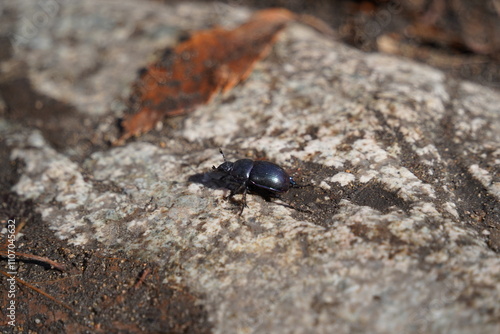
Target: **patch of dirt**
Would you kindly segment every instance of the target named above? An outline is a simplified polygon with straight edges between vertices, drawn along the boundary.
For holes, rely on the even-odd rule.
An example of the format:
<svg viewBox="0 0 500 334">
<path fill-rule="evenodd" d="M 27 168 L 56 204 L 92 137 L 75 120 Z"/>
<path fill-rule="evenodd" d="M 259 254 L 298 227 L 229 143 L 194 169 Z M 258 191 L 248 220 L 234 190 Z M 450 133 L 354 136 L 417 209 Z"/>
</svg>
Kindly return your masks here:
<svg viewBox="0 0 500 334">
<path fill-rule="evenodd" d="M 110 146 L 103 136 L 96 131 L 98 122 L 104 121 L 86 118 L 70 105 L 39 93 L 35 91 L 29 79 L 23 71 L 24 65 L 20 64 L 11 68 L 11 72 L 3 76 L 0 81 L 0 95 L 6 106 L 4 113 L 6 118 L 40 130 L 45 138 L 55 149 L 69 154 L 73 160 L 81 161 L 90 154 L 99 149 L 104 149 Z"/>
<path fill-rule="evenodd" d="M 17 278 L 15 298 L 8 298 L 4 293 L 0 302 L 1 319 L 0 328 L 1 333 L 17 332 L 56 333 L 210 333 L 212 329 L 207 313 L 198 301 L 203 297 L 190 292 L 184 285 L 166 284 L 162 282 L 165 270 L 152 263 L 144 263 L 121 254 L 107 255 L 97 242 L 84 248 L 68 244 L 64 241 L 59 240 L 35 211 L 32 202 L 22 200 L 8 190 L 18 179 L 18 170 L 23 167 L 9 161 L 9 152 L 3 139 L 0 143 L 0 178 L 1 188 L 0 227 L 4 228 L 9 220 L 15 220 L 17 227 L 24 225 L 16 242 L 16 251 L 44 257 L 63 265 L 66 269 L 62 272 L 54 269 L 44 261 L 17 258 Z M 8 276 L 3 270 L 7 267 L 7 258 L 5 253 L 7 245 L 6 235 L 1 235 L 0 246 L 2 269 L 1 276 Z M 15 327 L 8 326 L 7 309 L 11 300 L 15 300 Z M 2 284 L 7 286 L 7 277 L 2 277 Z"/>
</svg>

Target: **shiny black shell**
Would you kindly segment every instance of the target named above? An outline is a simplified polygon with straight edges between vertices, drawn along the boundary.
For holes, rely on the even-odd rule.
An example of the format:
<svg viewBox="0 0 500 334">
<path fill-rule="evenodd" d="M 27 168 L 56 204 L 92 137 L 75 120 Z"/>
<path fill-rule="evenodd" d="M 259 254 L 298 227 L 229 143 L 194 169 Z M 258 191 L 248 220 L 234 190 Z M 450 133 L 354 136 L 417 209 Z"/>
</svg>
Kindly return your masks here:
<svg viewBox="0 0 500 334">
<path fill-rule="evenodd" d="M 254 161 L 252 169 L 249 176 L 249 181 L 251 185 L 259 188 L 263 188 L 273 192 L 277 192 L 281 193 L 289 190 L 291 184 L 291 180 L 290 176 L 286 173 L 284 169 L 277 165 L 273 163 L 266 161 Z"/>
<path fill-rule="evenodd" d="M 230 178 L 233 183 L 239 184 L 254 190 L 264 190 L 273 193 L 282 193 L 287 191 L 296 184 L 291 177 L 287 174 L 283 168 L 273 163 L 266 161 L 256 161 L 249 159 L 241 159 L 234 162 L 226 161 L 217 168 L 217 170 L 226 173 Z"/>
</svg>

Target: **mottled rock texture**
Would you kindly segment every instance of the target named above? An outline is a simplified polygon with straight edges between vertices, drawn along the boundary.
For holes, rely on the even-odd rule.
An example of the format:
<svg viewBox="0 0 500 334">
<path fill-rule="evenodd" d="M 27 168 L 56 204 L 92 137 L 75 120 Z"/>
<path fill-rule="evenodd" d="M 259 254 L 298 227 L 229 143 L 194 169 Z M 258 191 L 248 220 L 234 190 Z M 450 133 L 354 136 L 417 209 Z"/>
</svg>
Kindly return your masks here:
<svg viewBox="0 0 500 334">
<path fill-rule="evenodd" d="M 250 78 L 231 92 L 183 117 L 165 121 L 162 128 L 118 148 L 105 145 L 114 136 L 115 119 L 123 115 L 125 99 L 140 67 L 146 65 L 154 51 L 174 43 L 180 32 L 220 24 L 231 28 L 245 20 L 252 11 L 224 5 L 183 4 L 170 6 L 151 1 L 40 1 L 10 1 L 1 5 L 3 11 L 15 11 L 16 21 L 0 24 L 2 30 L 12 29 L 13 57 L 2 63 L 2 70 L 20 76 L 19 90 L 42 101 L 38 113 L 15 103 L 16 94 L 3 94 L 3 105 L 19 107 L 7 111 L 0 123 L 0 132 L 12 150 L 11 157 L 25 164 L 14 192 L 32 201 L 58 237 L 83 246 L 95 239 L 111 252 L 124 249 L 130 256 L 163 264 L 166 282 L 181 282 L 202 295 L 216 333 L 498 333 L 500 329 L 500 96 L 497 91 L 451 78 L 430 67 L 382 54 L 365 54 L 331 40 L 300 24 L 290 24 L 266 59 L 258 64 Z M 302 212 L 250 195 L 243 216 L 238 216 L 238 204 L 222 200 L 227 193 L 210 180 L 211 167 L 222 162 L 217 148 L 222 147 L 229 159 L 262 158 L 282 165 L 300 183 L 309 183 L 313 186 L 291 190 L 282 200 L 308 212 Z"/>
</svg>

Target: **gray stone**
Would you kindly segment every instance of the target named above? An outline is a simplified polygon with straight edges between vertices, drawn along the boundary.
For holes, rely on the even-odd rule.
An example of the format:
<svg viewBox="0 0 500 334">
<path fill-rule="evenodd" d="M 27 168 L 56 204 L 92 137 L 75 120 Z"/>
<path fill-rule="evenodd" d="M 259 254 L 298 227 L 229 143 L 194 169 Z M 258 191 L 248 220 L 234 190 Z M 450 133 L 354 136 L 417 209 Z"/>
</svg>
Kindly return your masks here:
<svg viewBox="0 0 500 334">
<path fill-rule="evenodd" d="M 288 26 L 268 58 L 258 64 L 249 79 L 225 96 L 190 113 L 181 124 L 167 123 L 161 131 L 118 147 L 100 150 L 80 159 L 50 145 L 39 130 L 1 120 L 0 131 L 12 149 L 11 159 L 21 159 L 26 165 L 13 191 L 32 201 L 58 237 L 83 246 L 96 239 L 111 251 L 124 249 L 129 255 L 165 265 L 165 282 L 182 282 L 207 297 L 203 300 L 217 333 L 500 333 L 500 177 L 500 96 L 497 91 L 448 77 L 438 70 L 406 60 L 380 54 L 366 54 L 331 40 L 300 24 Z M 1 4 L 17 12 L 15 60 L 24 62 L 35 90 L 76 107 L 79 114 L 91 120 L 120 117 L 123 108 L 119 108 L 139 68 L 147 63 L 152 52 L 174 42 L 179 31 L 204 28 L 216 22 L 232 28 L 249 16 L 250 10 L 222 5 L 182 4 L 168 7 L 152 1 L 54 1 L 50 12 L 28 0 Z M 285 199 L 311 213 L 300 212 L 250 195 L 243 216 L 237 216 L 238 206 L 221 198 L 228 192 L 196 182 L 221 161 L 218 146 L 232 159 L 262 156 L 285 167 L 303 183 L 313 183 L 313 187 L 292 190 Z M 44 11 L 48 17 L 28 35 L 26 25 Z M 95 130 L 99 136 L 108 128 L 102 125 Z"/>
</svg>

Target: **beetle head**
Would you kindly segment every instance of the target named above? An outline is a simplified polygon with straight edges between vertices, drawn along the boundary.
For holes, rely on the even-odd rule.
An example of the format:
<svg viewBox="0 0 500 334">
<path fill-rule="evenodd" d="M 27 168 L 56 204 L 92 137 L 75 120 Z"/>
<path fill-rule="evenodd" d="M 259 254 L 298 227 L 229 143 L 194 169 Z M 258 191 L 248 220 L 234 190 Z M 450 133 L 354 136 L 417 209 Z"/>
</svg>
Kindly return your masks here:
<svg viewBox="0 0 500 334">
<path fill-rule="evenodd" d="M 232 162 L 226 161 L 220 165 L 216 168 L 217 170 L 225 173 L 230 173 L 233 168 L 234 163 Z"/>
</svg>

